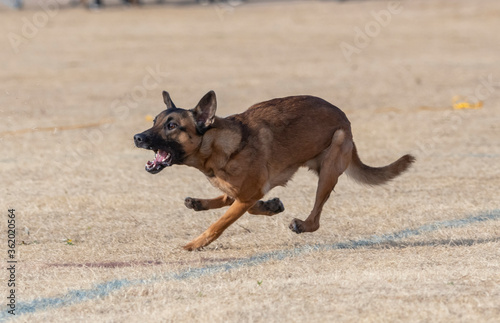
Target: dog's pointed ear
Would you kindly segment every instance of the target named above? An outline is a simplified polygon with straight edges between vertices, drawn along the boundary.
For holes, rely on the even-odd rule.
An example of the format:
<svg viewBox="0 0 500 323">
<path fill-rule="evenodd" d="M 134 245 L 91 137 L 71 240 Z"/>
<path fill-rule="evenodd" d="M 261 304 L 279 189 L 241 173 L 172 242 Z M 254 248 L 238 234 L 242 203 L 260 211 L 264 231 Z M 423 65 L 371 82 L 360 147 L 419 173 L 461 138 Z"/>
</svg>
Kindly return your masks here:
<svg viewBox="0 0 500 323">
<path fill-rule="evenodd" d="M 173 102 L 170 97 L 169 93 L 165 91 L 162 92 L 164 103 L 166 104 L 167 108 L 167 109 L 176 108 L 175 104 Z"/>
<path fill-rule="evenodd" d="M 197 129 L 202 133 L 214 122 L 216 109 L 217 107 L 216 96 L 214 91 L 210 91 L 201 99 L 196 107 L 192 110 L 196 125 Z"/>
</svg>

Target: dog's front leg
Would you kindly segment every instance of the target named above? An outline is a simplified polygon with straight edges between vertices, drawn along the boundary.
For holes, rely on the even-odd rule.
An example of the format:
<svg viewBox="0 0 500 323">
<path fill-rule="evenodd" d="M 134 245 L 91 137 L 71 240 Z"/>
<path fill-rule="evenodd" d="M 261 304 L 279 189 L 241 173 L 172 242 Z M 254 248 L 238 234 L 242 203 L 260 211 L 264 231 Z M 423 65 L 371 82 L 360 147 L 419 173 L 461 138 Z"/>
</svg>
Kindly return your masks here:
<svg viewBox="0 0 500 323">
<path fill-rule="evenodd" d="M 201 199 L 193 198 L 189 197 L 185 198 L 185 206 L 190 209 L 192 209 L 196 211 L 200 211 L 213 209 L 220 208 L 231 205 L 235 200 L 227 195 L 223 195 L 213 199 Z"/>
<path fill-rule="evenodd" d="M 256 203 L 256 199 L 249 202 L 242 202 L 236 199 L 234 202 L 221 218 L 220 218 L 208 228 L 205 232 L 182 248 L 190 251 L 202 248 L 218 238 L 224 231 L 227 228 L 238 219 L 251 207 Z"/>
</svg>

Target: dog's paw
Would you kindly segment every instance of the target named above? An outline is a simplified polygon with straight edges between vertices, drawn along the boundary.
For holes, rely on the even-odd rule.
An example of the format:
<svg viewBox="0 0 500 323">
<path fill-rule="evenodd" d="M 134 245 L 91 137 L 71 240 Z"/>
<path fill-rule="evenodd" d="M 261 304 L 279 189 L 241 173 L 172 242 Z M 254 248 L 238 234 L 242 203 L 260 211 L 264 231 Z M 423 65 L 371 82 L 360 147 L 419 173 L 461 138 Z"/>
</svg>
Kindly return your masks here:
<svg viewBox="0 0 500 323">
<path fill-rule="evenodd" d="M 183 246 L 183 249 L 189 251 L 201 250 L 203 248 L 202 246 L 198 246 L 198 245 L 192 242 L 189 243 Z"/>
<path fill-rule="evenodd" d="M 290 230 L 298 234 L 304 232 L 304 226 L 303 228 L 304 223 L 303 221 L 295 218 L 296 219 L 293 219 L 289 226 Z"/>
<path fill-rule="evenodd" d="M 192 209 L 196 211 L 201 211 L 206 209 L 204 208 L 203 207 L 201 201 L 197 199 L 189 197 L 187 197 L 184 202 L 185 206 L 190 209 Z"/>
<path fill-rule="evenodd" d="M 294 232 L 298 234 L 305 232 L 313 232 L 319 229 L 319 223 L 315 223 L 301 220 L 294 218 L 288 227 Z"/>
<path fill-rule="evenodd" d="M 206 239 L 202 239 L 198 238 L 194 240 L 183 246 L 183 250 L 184 249 L 188 251 L 198 251 L 202 250 L 205 246 L 209 244 L 209 243 Z"/>
<path fill-rule="evenodd" d="M 264 204 L 267 210 L 273 214 L 275 214 L 280 213 L 284 211 L 284 206 L 282 202 L 281 202 L 279 198 L 275 198 L 265 202 Z"/>
</svg>

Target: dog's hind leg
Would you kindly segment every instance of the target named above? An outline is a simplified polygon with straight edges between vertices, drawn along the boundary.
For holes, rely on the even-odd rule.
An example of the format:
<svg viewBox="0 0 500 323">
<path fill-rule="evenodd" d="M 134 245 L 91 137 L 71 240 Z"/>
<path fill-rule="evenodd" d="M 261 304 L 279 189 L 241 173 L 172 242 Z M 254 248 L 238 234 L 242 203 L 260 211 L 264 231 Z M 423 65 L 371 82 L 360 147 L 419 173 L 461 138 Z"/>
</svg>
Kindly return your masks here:
<svg viewBox="0 0 500 323">
<path fill-rule="evenodd" d="M 254 204 L 248 211 L 248 213 L 256 215 L 264 215 L 271 216 L 280 213 L 284 211 L 284 207 L 282 202 L 281 202 L 279 198 L 275 198 L 267 201 L 263 201 L 261 200 Z"/>
<path fill-rule="evenodd" d="M 345 131 L 341 129 L 335 132 L 330 146 L 321 156 L 319 166 L 316 170 L 319 176 L 319 180 L 316 194 L 316 198 L 313 209 L 305 221 L 297 219 L 292 220 L 289 228 L 296 233 L 309 232 L 314 232 L 320 227 L 320 216 L 324 205 L 338 181 L 338 177 L 344 172 L 350 162 L 352 146 L 352 140 L 346 137 Z"/>
<path fill-rule="evenodd" d="M 209 244 L 213 241 L 217 239 L 224 231 L 228 227 L 238 219 L 250 208 L 255 204 L 255 200 L 247 202 L 243 202 L 236 200 L 225 213 L 202 234 L 191 242 L 184 246 L 184 249 L 189 250 L 194 250 L 199 249 Z"/>
<path fill-rule="evenodd" d="M 223 195 L 213 199 L 199 199 L 188 197 L 185 200 L 185 206 L 190 209 L 197 211 L 207 210 L 211 209 L 222 208 L 222 207 L 232 205 L 234 201 L 234 199 L 226 195 Z"/>
</svg>

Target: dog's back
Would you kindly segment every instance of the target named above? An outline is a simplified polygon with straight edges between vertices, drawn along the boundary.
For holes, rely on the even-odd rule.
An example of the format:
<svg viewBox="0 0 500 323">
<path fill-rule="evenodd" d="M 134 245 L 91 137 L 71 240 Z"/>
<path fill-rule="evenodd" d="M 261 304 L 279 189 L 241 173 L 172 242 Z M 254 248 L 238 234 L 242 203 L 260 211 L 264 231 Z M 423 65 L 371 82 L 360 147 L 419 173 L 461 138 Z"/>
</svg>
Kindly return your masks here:
<svg viewBox="0 0 500 323">
<path fill-rule="evenodd" d="M 351 140 L 350 123 L 344 113 L 339 109 L 325 100 L 311 96 L 293 96 L 266 101 L 256 104 L 243 113 L 230 117 L 241 122 L 254 135 L 259 137 L 261 146 L 258 150 L 269 149 L 272 153 L 267 161 L 273 164 L 280 165 L 280 168 L 294 166 L 301 166 L 315 157 L 330 146 L 333 135 L 337 130 L 342 129 L 347 134 L 346 139 Z"/>
</svg>

